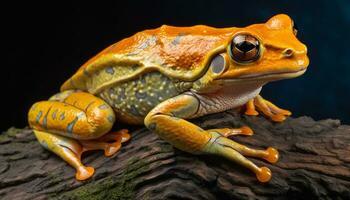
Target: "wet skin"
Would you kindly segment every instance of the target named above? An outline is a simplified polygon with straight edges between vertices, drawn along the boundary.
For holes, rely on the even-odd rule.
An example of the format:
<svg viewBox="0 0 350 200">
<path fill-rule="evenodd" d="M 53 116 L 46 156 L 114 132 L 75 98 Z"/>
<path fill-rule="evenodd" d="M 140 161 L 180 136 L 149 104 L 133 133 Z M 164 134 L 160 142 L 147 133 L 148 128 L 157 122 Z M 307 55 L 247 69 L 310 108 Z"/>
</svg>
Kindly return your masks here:
<svg viewBox="0 0 350 200">
<path fill-rule="evenodd" d="M 122 143 L 131 139 L 128 130 L 110 131 L 115 122 L 123 122 L 131 124 L 143 124 L 175 147 L 194 154 L 215 154 L 226 158 L 246 167 L 255 173 L 258 181 L 267 182 L 271 177 L 271 171 L 266 167 L 258 167 L 244 156 L 258 157 L 274 164 L 278 159 L 278 151 L 271 147 L 264 150 L 256 150 L 237 143 L 227 137 L 233 135 L 252 135 L 253 131 L 249 127 L 231 128 L 222 128 L 205 130 L 191 123 L 188 119 L 241 107 L 245 109 L 245 115 L 255 115 L 262 114 L 272 121 L 281 122 L 292 113 L 276 106 L 259 95 L 263 85 L 268 82 L 300 76 L 305 72 L 308 65 L 307 48 L 297 38 L 293 22 L 287 15 L 281 14 L 273 17 L 265 23 L 256 24 L 241 28 L 215 28 L 201 25 L 190 27 L 174 27 L 165 25 L 156 29 L 143 31 L 110 46 L 84 64 L 75 74 L 62 85 L 61 92 L 53 96 L 48 100 L 35 103 L 28 113 L 29 123 L 40 143 L 45 147 L 58 155 L 76 169 L 76 179 L 83 180 L 90 178 L 94 173 L 94 168 L 84 166 L 81 162 L 81 155 L 84 151 L 100 149 L 104 150 L 107 157 L 117 153 Z"/>
</svg>

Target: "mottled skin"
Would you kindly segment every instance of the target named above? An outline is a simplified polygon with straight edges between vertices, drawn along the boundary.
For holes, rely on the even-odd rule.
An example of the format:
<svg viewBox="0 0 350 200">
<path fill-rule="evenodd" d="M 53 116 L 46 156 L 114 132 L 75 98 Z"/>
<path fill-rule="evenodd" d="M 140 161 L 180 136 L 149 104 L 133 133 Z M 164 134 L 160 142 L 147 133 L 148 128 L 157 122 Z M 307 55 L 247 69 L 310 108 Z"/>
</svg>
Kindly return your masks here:
<svg viewBox="0 0 350 200">
<path fill-rule="evenodd" d="M 179 149 L 195 154 L 213 154 L 220 155 L 247 167 L 255 173 L 259 181 L 265 182 L 271 179 L 271 171 L 265 167 L 259 167 L 244 157 L 244 155 L 262 158 L 272 163 L 278 161 L 278 151 L 271 147 L 264 150 L 255 150 L 237 143 L 226 137 L 239 134 L 252 135 L 252 130 L 246 126 L 234 129 L 227 128 L 204 130 L 186 120 L 188 119 L 244 106 L 246 115 L 257 115 L 261 112 L 273 121 L 281 122 L 291 113 L 276 106 L 259 95 L 262 86 L 270 81 L 296 77 L 304 73 L 308 64 L 307 50 L 305 45 L 298 41 L 292 20 L 285 14 L 275 16 L 263 24 L 257 24 L 242 28 L 214 28 L 206 26 L 180 27 L 163 26 L 157 29 L 140 32 L 109 47 L 87 62 L 68 80 L 62 86 L 60 92 L 46 101 L 35 103 L 29 111 L 29 123 L 41 144 L 61 157 L 77 170 L 76 176 L 77 180 L 85 180 L 93 175 L 95 169 L 82 165 L 80 158 L 82 153 L 88 150 L 103 149 L 107 157 L 117 152 L 123 142 L 127 141 L 130 137 L 126 130 L 110 132 L 115 121 L 122 121 L 131 124 L 142 124 Z"/>
</svg>

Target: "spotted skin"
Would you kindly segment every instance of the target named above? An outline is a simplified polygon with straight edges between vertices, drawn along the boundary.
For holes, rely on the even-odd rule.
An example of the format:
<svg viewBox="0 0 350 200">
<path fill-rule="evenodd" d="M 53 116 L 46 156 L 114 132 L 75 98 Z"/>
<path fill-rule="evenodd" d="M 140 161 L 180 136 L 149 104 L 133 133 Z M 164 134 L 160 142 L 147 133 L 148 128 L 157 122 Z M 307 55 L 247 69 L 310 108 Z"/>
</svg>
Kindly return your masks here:
<svg viewBox="0 0 350 200">
<path fill-rule="evenodd" d="M 50 107 L 45 115 L 43 119 L 43 123 L 42 121 L 43 124 L 41 125 L 45 128 L 43 129 L 47 129 L 47 119 L 48 121 L 47 117 L 49 113 L 52 108 L 53 107 Z"/>
<path fill-rule="evenodd" d="M 104 99 L 109 105 L 111 105 L 116 112 L 118 116 L 118 120 L 125 122 L 143 124 L 143 118 L 157 105 L 161 102 L 166 100 L 183 92 L 176 87 L 176 81 L 169 78 L 165 76 L 158 72 L 152 72 L 144 75 L 137 79 L 120 84 L 113 87 L 105 90 L 100 93 L 100 98 Z"/>
<path fill-rule="evenodd" d="M 113 75 L 115 72 L 113 67 L 110 67 L 106 68 L 106 73 Z"/>
<path fill-rule="evenodd" d="M 60 118 L 59 118 L 62 122 L 65 118 L 65 112 L 63 112 L 60 114 Z"/>
<path fill-rule="evenodd" d="M 67 131 L 65 132 L 69 133 L 73 133 L 73 130 L 74 126 L 78 120 L 78 118 L 77 116 L 74 120 L 67 125 Z"/>
<path fill-rule="evenodd" d="M 37 114 L 35 120 L 36 123 L 39 123 L 39 121 L 42 115 L 42 111 L 40 110 Z"/>
<path fill-rule="evenodd" d="M 81 92 L 75 92 L 66 97 L 61 101 L 63 102 L 50 100 L 36 103 L 29 112 L 29 123 L 31 127 L 37 130 L 46 131 L 77 139 L 90 139 L 97 138 L 109 131 L 113 125 L 115 117 L 113 109 L 101 99 L 98 98 L 90 94 Z M 59 114 L 59 118 L 47 116 L 55 116 Z M 98 123 L 89 123 L 97 120 Z M 44 117 L 41 116 L 45 113 Z"/>
<path fill-rule="evenodd" d="M 51 116 L 53 121 L 54 120 L 56 119 L 57 112 L 58 110 L 56 109 L 52 114 Z"/>
</svg>

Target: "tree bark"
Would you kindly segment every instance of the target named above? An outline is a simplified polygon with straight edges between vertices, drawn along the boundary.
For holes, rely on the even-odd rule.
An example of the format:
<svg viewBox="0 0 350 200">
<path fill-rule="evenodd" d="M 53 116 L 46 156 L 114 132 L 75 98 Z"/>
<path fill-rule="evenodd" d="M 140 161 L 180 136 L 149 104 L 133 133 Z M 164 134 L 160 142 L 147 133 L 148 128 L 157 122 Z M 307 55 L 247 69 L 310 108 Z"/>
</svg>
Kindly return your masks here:
<svg viewBox="0 0 350 200">
<path fill-rule="evenodd" d="M 130 142 L 126 143 L 116 155 L 110 158 L 104 157 L 102 151 L 96 151 L 84 154 L 83 162 L 87 165 L 95 167 L 96 172 L 92 179 L 83 182 L 75 181 L 75 171 L 57 156 L 43 148 L 36 140 L 30 129 L 10 129 L 0 137 L 0 199 L 7 199 L 152 199 L 281 199 L 350 199 L 350 126 L 340 124 L 339 120 L 329 120 L 315 121 L 308 117 L 290 118 L 282 123 L 274 123 L 262 117 L 251 117 L 243 116 L 233 111 L 225 112 L 206 116 L 192 121 L 205 129 L 229 127 L 250 126 L 256 133 L 252 136 L 236 136 L 231 139 L 254 148 L 265 148 L 271 145 L 280 151 L 280 159 L 276 164 L 272 165 L 258 159 L 248 158 L 260 166 L 268 166 L 274 175 L 269 183 L 261 183 L 257 181 L 254 174 L 245 168 L 222 158 L 208 155 L 195 156 L 176 149 L 145 128 L 137 127 L 131 132 L 132 138 Z"/>
</svg>

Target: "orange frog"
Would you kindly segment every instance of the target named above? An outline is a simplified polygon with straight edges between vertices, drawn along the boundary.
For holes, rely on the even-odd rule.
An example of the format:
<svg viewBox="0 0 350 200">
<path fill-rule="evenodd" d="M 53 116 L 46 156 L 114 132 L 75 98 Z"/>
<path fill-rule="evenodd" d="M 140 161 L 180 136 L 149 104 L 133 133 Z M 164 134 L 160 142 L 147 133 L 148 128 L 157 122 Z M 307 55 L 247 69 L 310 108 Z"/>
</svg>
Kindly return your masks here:
<svg viewBox="0 0 350 200">
<path fill-rule="evenodd" d="M 76 179 L 83 180 L 90 178 L 94 173 L 94 168 L 84 166 L 81 162 L 81 156 L 84 151 L 100 149 L 104 150 L 106 156 L 111 156 L 119 150 L 122 143 L 131 138 L 126 129 L 115 132 L 109 132 L 116 121 L 132 124 L 142 124 L 178 149 L 195 154 L 213 154 L 222 156 L 246 167 L 255 173 L 258 181 L 267 182 L 271 177 L 271 171 L 266 167 L 259 167 L 243 156 L 249 156 L 261 158 L 273 164 L 278 160 L 278 151 L 271 147 L 264 150 L 256 150 L 234 142 L 228 136 L 241 134 L 252 135 L 252 130 L 246 126 L 238 128 L 223 128 L 205 130 L 188 121 L 188 119 L 239 107 L 245 106 L 247 115 L 257 115 L 261 113 L 273 121 L 280 122 L 290 115 L 289 111 L 281 109 L 263 98 L 259 94 L 263 85 L 271 81 L 296 77 L 304 73 L 309 63 L 306 46 L 297 39 L 293 22 L 287 15 L 281 14 L 273 17 L 265 23 L 252 25 L 242 28 L 215 28 L 201 25 L 189 27 L 162 26 L 156 29 L 143 31 L 110 46 L 84 64 L 75 74 L 62 85 L 61 92 L 53 96 L 48 100 L 35 103 L 31 108 L 28 115 L 30 125 L 39 141 L 44 147 L 58 155 L 76 169 Z"/>
</svg>

